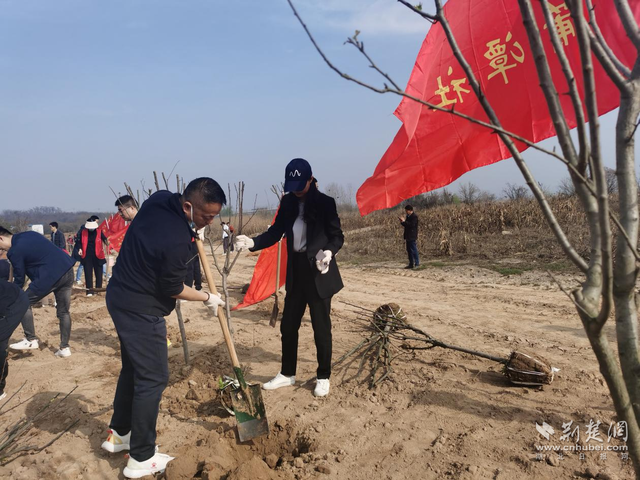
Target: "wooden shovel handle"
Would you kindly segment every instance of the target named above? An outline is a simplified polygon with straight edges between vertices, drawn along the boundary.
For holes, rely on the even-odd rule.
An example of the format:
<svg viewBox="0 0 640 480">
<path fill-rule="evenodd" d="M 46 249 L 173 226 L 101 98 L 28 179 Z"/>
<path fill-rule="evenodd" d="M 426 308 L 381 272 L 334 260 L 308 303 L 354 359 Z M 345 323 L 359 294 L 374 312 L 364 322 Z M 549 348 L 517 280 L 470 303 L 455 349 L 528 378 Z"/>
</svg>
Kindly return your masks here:
<svg viewBox="0 0 640 480">
<path fill-rule="evenodd" d="M 240 364 L 232 341 L 224 308 L 219 306 L 218 311 L 218 317 L 223 333 L 226 345 L 230 355 L 233 367 L 240 370 Z M 195 241 L 200 259 L 211 294 L 217 294 L 217 290 L 214 282 L 212 273 L 206 255 L 202 241 L 197 237 Z"/>
</svg>

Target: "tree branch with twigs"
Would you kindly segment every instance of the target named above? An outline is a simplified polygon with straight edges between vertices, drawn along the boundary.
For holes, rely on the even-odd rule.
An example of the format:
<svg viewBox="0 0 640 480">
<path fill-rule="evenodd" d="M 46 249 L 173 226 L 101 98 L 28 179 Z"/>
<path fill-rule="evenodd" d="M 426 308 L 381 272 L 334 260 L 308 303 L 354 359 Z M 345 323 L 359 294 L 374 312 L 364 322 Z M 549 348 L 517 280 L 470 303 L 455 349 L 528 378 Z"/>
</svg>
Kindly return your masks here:
<svg viewBox="0 0 640 480">
<path fill-rule="evenodd" d="M 591 0 L 587 0 L 587 12 L 581 0 L 566 0 L 566 7 L 570 13 L 580 54 L 580 70 L 573 71 L 560 41 L 552 13 L 545 1 L 540 1 L 546 33 L 542 33 L 538 27 L 531 0 L 517 0 L 520 10 L 539 81 L 562 153 L 547 150 L 504 128 L 457 42 L 440 0 L 434 0 L 435 13 L 430 13 L 403 0 L 398 0 L 402 5 L 443 30 L 449 45 L 489 121 L 481 121 L 458 111 L 433 105 L 402 90 L 382 68 L 378 67 L 366 51 L 359 32 L 345 41 L 365 57 L 371 69 L 384 78 L 383 86 L 379 87 L 355 78 L 338 68 L 324 53 L 294 7 L 292 0 L 288 0 L 291 9 L 324 62 L 342 78 L 380 94 L 391 93 L 418 103 L 437 112 L 456 116 L 493 131 L 511 154 L 563 251 L 586 277 L 580 286 L 568 293 L 574 303 L 610 392 L 618 416 L 627 422 L 629 432 L 629 452 L 638 476 L 640 472 L 640 362 L 637 309 L 638 299 L 635 288 L 639 271 L 638 236 L 639 219 L 638 198 L 638 181 L 635 175 L 635 135 L 640 114 L 640 29 L 627 0 L 613 0 L 618 17 L 635 51 L 634 65 L 628 67 L 616 57 L 600 31 Z M 558 223 L 541 189 L 514 143 L 519 142 L 559 160 L 566 166 L 585 215 L 589 231 L 590 252 L 588 260 L 579 255 Z M 609 187 L 602 151 L 592 54 L 619 91 L 620 106 L 616 128 L 616 173 L 618 188 L 617 212 L 611 212 L 610 196 L 615 194 Z M 559 95 L 570 96 L 572 113 L 576 118 L 578 141 L 572 140 Z M 567 91 L 559 92 L 549 69 L 549 55 L 553 55 L 560 64 Z M 603 331 L 603 327 L 613 314 L 615 318 L 618 360 Z M 548 54 L 542 42 L 543 35 L 549 35 L 554 52 Z M 581 96 L 576 84 L 576 75 L 583 79 L 584 91 Z M 610 225 L 616 226 L 617 239 Z"/>
</svg>

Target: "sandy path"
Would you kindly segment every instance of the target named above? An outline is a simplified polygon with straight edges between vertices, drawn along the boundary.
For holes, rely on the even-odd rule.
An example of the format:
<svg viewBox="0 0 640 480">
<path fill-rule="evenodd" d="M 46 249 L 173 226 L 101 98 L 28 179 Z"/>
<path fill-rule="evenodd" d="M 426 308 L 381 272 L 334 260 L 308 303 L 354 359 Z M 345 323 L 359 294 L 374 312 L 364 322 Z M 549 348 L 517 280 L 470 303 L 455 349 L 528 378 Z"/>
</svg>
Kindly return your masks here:
<svg viewBox="0 0 640 480">
<path fill-rule="evenodd" d="M 294 478 L 394 479 L 415 478 L 570 478 L 589 469 L 628 479 L 632 471 L 617 453 L 609 452 L 605 460 L 597 452 L 587 452 L 582 460 L 576 452 L 559 460 L 536 461 L 535 445 L 557 444 L 563 423 L 572 420 L 584 430 L 590 419 L 601 421 L 600 432 L 606 444 L 608 425 L 616 418 L 585 336 L 568 298 L 542 274 L 531 272 L 513 278 L 472 266 L 436 268 L 408 272 L 391 263 L 341 267 L 346 287 L 333 301 L 334 359 L 355 346 L 363 336 L 352 303 L 370 309 L 391 300 L 403 306 L 411 323 L 444 341 L 504 357 L 513 349 L 539 352 L 561 370 L 553 384 L 542 389 L 512 387 L 500 374 L 500 365 L 465 354 L 439 349 L 423 351 L 396 361 L 394 373 L 376 389 L 369 390 L 364 378 L 352 380 L 358 364 L 334 372 L 330 397 L 318 401 L 311 395 L 312 385 L 263 393 L 272 430 L 269 437 L 244 446 L 236 443 L 234 421 L 222 409 L 215 389 L 217 376 L 231 371 L 217 321 L 211 320 L 202 306 L 189 304 L 183 309 L 192 356 L 192 368 L 185 367 L 174 313 L 167 320 L 174 347 L 170 349 L 171 383 L 164 395 L 158 427 L 161 450 L 179 456 L 167 473 L 167 478 Z M 0 427 L 6 428 L 26 413 L 31 414 L 58 392 L 65 393 L 78 386 L 56 414 L 36 423 L 34 443 L 42 445 L 76 419 L 80 422 L 45 451 L 17 459 L 0 469 L 0 478 L 117 479 L 126 460 L 120 455 L 111 456 L 101 451 L 119 367 L 119 346 L 102 297 L 78 298 L 73 303 L 73 355 L 68 359 L 53 358 L 59 332 L 52 307 L 36 310 L 36 327 L 45 347 L 34 354 L 12 355 L 8 392 L 14 391 L 27 381 L 20 393 L 0 412 Z M 241 362 L 250 366 L 249 379 L 265 382 L 279 370 L 279 332 L 267 326 L 273 300 L 235 313 L 236 343 Z M 302 382 L 315 376 L 316 363 L 310 321 L 302 326 L 298 378 Z M 241 256 L 231 282 L 238 286 L 249 281 L 256 257 Z M 534 427 L 545 420 L 556 429 L 555 441 L 543 440 Z M 231 293 L 236 301 L 240 300 L 238 289 Z M 275 463 L 272 469 L 263 460 Z"/>
</svg>

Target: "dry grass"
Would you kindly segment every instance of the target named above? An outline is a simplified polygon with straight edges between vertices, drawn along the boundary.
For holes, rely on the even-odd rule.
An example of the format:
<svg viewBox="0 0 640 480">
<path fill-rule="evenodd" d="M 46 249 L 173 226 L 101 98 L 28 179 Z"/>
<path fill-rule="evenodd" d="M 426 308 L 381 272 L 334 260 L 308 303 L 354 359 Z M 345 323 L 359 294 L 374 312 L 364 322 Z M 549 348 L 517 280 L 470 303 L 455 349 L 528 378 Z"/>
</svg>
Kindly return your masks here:
<svg viewBox="0 0 640 480">
<path fill-rule="evenodd" d="M 557 265 L 566 260 L 535 200 L 481 203 L 477 204 L 454 204 L 423 210 L 416 210 L 420 220 L 420 231 L 418 247 L 424 261 L 431 259 L 469 260 L 492 263 L 511 258 L 514 262 L 548 264 Z M 340 214 L 346 239 L 341 258 L 355 262 L 376 261 L 387 259 L 403 259 L 406 255 L 402 238 L 403 230 L 397 217 L 405 211 L 400 207 L 393 210 L 375 213 L 363 218 L 355 212 Z M 551 202 L 552 209 L 569 238 L 581 255 L 588 256 L 589 251 L 587 231 L 581 207 L 576 198 L 553 198 Z"/>
<path fill-rule="evenodd" d="M 556 241 L 535 200 L 522 200 L 468 204 L 452 204 L 423 210 L 415 209 L 420 221 L 420 231 L 418 245 L 423 264 L 428 263 L 438 266 L 439 262 L 469 262 L 485 265 L 500 271 L 510 272 L 512 267 L 503 265 L 517 265 L 517 271 L 525 271 L 532 268 L 571 269 L 570 264 Z M 376 212 L 363 218 L 353 209 L 340 212 L 342 227 L 345 234 L 345 243 L 340 255 L 340 262 L 367 263 L 389 260 L 405 262 L 406 258 L 402 227 L 397 216 L 405 213 L 401 206 L 391 210 Z M 580 254 L 587 258 L 589 254 L 588 234 L 582 209 L 577 199 L 556 197 L 550 200 L 551 207 L 568 237 Z M 260 211 L 245 225 L 243 233 L 252 237 L 263 232 L 271 222 L 274 211 Z M 219 225 L 213 228 L 214 239 L 222 236 Z M 232 218 L 231 223 L 235 226 L 238 219 Z"/>
</svg>

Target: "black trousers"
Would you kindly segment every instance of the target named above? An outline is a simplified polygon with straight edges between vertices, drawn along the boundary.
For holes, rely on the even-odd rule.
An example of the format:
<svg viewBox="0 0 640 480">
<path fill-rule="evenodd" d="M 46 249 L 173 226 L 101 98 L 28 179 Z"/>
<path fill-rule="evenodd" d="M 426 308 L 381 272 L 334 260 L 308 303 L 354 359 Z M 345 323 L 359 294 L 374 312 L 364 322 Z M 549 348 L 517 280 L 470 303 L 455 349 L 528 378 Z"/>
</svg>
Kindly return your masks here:
<svg viewBox="0 0 640 480">
<path fill-rule="evenodd" d="M 60 348 L 64 348 L 69 347 L 71 328 L 70 306 L 73 281 L 73 269 L 71 268 L 56 282 L 49 292 L 44 295 L 36 295 L 30 287 L 26 291 L 30 304 L 30 306 L 22 319 L 22 324 L 25 336 L 30 341 L 36 340 L 33 312 L 31 306 L 37 303 L 50 293 L 53 293 L 57 303 L 56 308 L 57 317 L 59 320 L 61 342 L 60 343 Z"/>
<path fill-rule="evenodd" d="M 140 462 L 150 459 L 155 453 L 156 429 L 157 418 L 162 394 L 168 383 L 169 377 L 166 324 L 164 318 L 131 312 L 120 308 L 120 302 L 107 293 L 106 303 L 120 340 L 122 366 L 114 399 L 114 411 L 109 427 L 122 436 L 131 431 L 130 448 L 130 456 Z"/>
<path fill-rule="evenodd" d="M 288 261 L 293 262 L 293 289 L 286 294 L 283 316 L 281 324 L 282 344 L 282 362 L 281 373 L 286 376 L 292 376 L 296 374 L 298 343 L 298 334 L 302 318 L 307 306 L 309 306 L 317 354 L 318 369 L 317 367 L 317 379 L 329 379 L 331 372 L 332 342 L 330 310 L 331 298 L 323 299 L 319 297 L 313 276 L 313 267 L 307 258 L 306 253 L 292 253 Z"/>
<path fill-rule="evenodd" d="M 22 318 L 30 307 L 28 295 L 22 291 L 18 297 L 8 308 L 5 316 L 0 317 L 0 394 L 2 394 L 6 385 L 6 380 L 9 371 L 7 355 L 7 350 L 10 337 L 20 323 Z"/>
<path fill-rule="evenodd" d="M 88 290 L 93 289 L 93 276 L 95 273 L 96 283 L 96 288 L 102 288 L 103 284 L 103 267 L 104 261 L 100 259 L 93 253 L 87 252 L 86 257 L 82 261 L 84 269 L 85 281 L 85 285 Z"/>
</svg>

